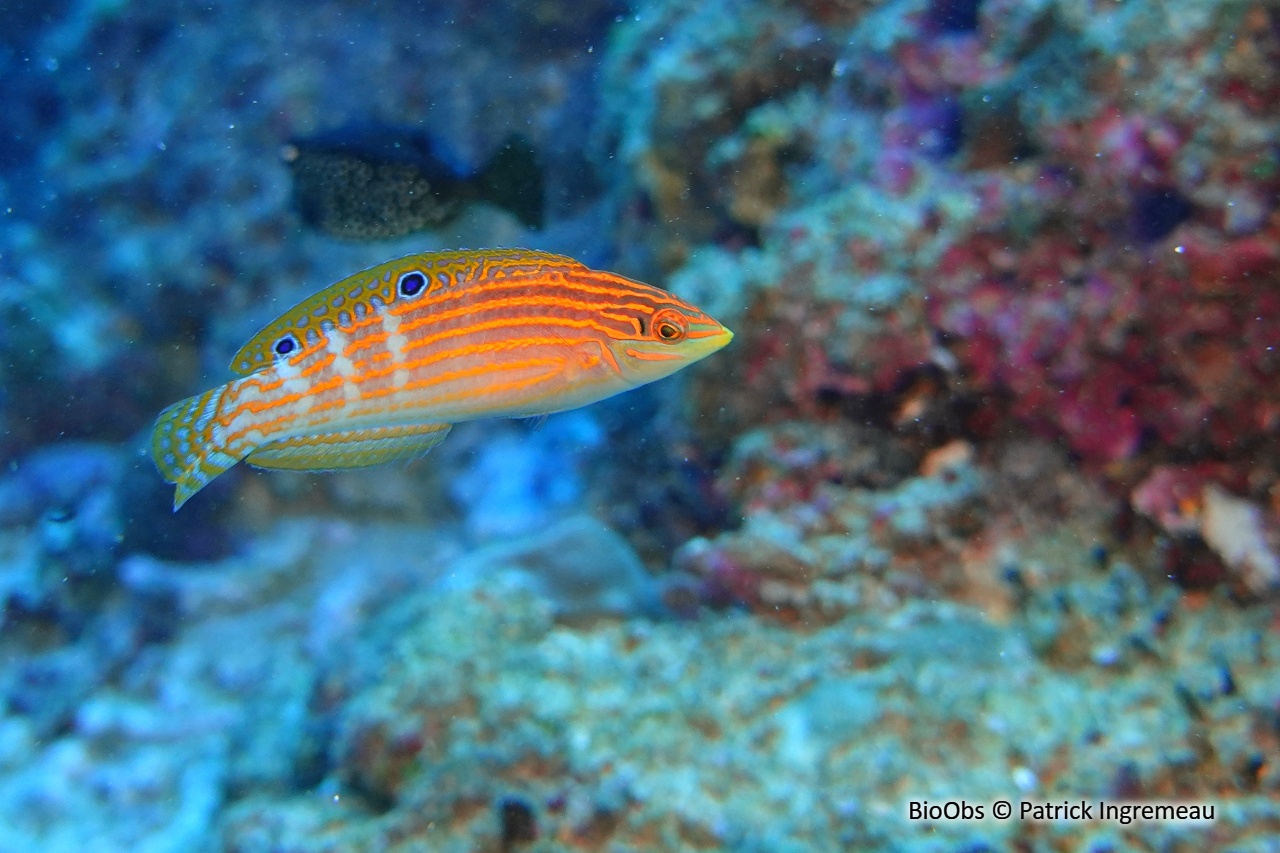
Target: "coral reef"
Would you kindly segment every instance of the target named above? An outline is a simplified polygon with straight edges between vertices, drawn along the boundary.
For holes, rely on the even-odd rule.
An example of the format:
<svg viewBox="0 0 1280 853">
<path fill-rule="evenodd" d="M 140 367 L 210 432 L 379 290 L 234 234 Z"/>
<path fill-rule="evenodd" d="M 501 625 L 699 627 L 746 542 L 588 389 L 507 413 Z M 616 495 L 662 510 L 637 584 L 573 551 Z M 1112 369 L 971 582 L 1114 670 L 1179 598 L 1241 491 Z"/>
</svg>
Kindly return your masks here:
<svg viewBox="0 0 1280 853">
<path fill-rule="evenodd" d="M 1261 0 L 889 0 L 615 0 L 185 6 L 64 0 L 38 14 L 12 9 L 0 58 L 8 131 L 0 151 L 0 851 L 413 851 L 1272 850 L 1280 833 L 1280 696 L 1273 670 L 1280 651 L 1280 360 L 1280 12 Z M 162 406 L 219 380 L 230 354 L 283 304 L 346 273 L 409 251 L 483 244 L 543 247 L 670 288 L 725 321 L 737 335 L 729 349 L 677 378 L 541 423 L 466 423 L 422 463 L 321 475 L 234 471 L 174 515 L 141 439 Z M 290 207 L 283 141 L 363 122 L 416 127 L 474 166 L 512 132 L 530 139 L 547 174 L 546 229 L 536 232 L 480 204 L 440 231 L 378 244 L 343 244 L 306 230 Z M 907 800 L 993 802 L 1198 800 L 1218 807 L 1215 823 L 909 820 Z"/>
<path fill-rule="evenodd" d="M 848 44 L 824 81 L 774 82 L 768 102 L 714 115 L 733 124 L 711 147 L 664 115 L 665 102 L 626 114 L 633 178 L 619 192 L 644 195 L 650 161 L 678 150 L 687 172 L 715 185 L 715 164 L 731 163 L 732 187 L 764 181 L 752 150 L 763 141 L 796 154 L 767 217 L 753 223 L 759 246 L 743 248 L 729 239 L 689 254 L 674 246 L 656 256 L 679 265 L 671 285 L 743 318 L 743 358 L 709 367 L 696 390 L 710 442 L 723 442 L 775 417 L 869 416 L 914 436 L 920 453 L 958 439 L 986 444 L 1011 431 L 1053 439 L 1119 489 L 1131 490 L 1159 465 L 1218 466 L 1218 487 L 1257 504 L 1274 525 L 1277 460 L 1269 448 L 1277 411 L 1275 282 L 1280 266 L 1276 217 L 1274 85 L 1268 59 L 1280 50 L 1268 12 L 1251 4 L 1187 5 L 1173 27 L 1159 7 L 1139 3 L 1097 20 L 1070 4 L 982 4 L 976 28 L 950 26 L 904 2 L 843 22 L 823 44 Z M 733 91 L 715 66 L 692 61 L 683 19 L 668 11 L 677 32 L 615 84 L 661 92 L 673 67 L 689 91 Z M 659 205 L 647 232 L 662 246 L 666 227 L 688 233 L 685 214 Z M 1265 593 L 1274 585 L 1256 575 L 1246 585 Z M 1166 25 L 1172 37 L 1153 41 L 1149 28 Z M 703 208 L 696 191 L 674 194 Z M 760 21 L 778 13 L 768 3 Z"/>
<path fill-rule="evenodd" d="M 121 569 L 130 589 L 168 587 L 183 618 L 173 640 L 129 656 L 113 683 L 96 685 L 56 742 L 38 741 L 28 718 L 10 711 L 1 724 L 4 849 L 21 849 L 39 838 L 46 848 L 132 849 L 159 844 L 244 851 L 350 848 L 500 850 L 514 820 L 554 850 L 883 847 L 903 837 L 903 796 L 1054 799 L 1077 796 L 1232 798 L 1212 828 L 1145 824 L 1127 828 L 1013 821 L 932 825 L 936 846 L 1202 845 L 1231 838 L 1237 850 L 1264 843 L 1280 820 L 1274 806 L 1274 689 L 1267 662 L 1279 653 L 1267 611 L 1169 596 L 1117 561 L 1100 570 L 1090 549 L 1065 537 L 1021 561 L 1027 591 L 1022 606 L 1001 623 L 968 606 L 940 601 L 865 608 L 806 631 L 730 612 L 690 621 L 556 619 L 556 602 L 509 573 L 468 589 L 449 584 L 442 571 L 461 550 L 446 534 L 393 525 L 371 530 L 314 522 L 281 527 L 236 559 L 187 567 L 135 557 Z M 376 532 L 376 550 L 354 537 Z"/>
</svg>

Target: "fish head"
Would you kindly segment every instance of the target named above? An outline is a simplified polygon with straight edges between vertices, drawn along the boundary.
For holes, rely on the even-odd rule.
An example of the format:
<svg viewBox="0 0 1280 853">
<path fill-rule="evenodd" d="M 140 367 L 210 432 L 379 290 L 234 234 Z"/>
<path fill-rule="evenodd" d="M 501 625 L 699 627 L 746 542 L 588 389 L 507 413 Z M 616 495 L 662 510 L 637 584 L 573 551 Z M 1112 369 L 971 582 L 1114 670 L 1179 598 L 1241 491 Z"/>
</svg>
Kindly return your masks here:
<svg viewBox="0 0 1280 853">
<path fill-rule="evenodd" d="M 657 305 L 637 318 L 636 334 L 614 339 L 610 342 L 610 347 L 623 378 L 634 386 L 645 384 L 665 377 L 722 349 L 733 339 L 733 333 L 719 322 L 692 305 L 667 295 L 666 304 Z"/>
</svg>

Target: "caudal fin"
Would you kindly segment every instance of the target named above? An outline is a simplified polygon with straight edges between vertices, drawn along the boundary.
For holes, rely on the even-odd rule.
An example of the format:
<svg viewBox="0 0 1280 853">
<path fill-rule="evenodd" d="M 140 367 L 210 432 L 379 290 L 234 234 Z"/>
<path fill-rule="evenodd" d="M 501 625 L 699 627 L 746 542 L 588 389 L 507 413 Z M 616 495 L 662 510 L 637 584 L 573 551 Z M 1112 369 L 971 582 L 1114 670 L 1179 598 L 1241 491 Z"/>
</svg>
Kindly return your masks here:
<svg viewBox="0 0 1280 853">
<path fill-rule="evenodd" d="M 175 484 L 174 511 L 219 474 L 236 464 L 238 457 L 227 454 L 214 431 L 214 417 L 224 390 L 223 386 L 175 403 L 161 412 L 153 429 L 151 444 L 151 453 L 156 466 L 166 481 Z"/>
<path fill-rule="evenodd" d="M 512 134 L 481 170 L 477 178 L 480 198 L 513 214 L 526 227 L 540 229 L 543 223 L 544 187 L 542 167 L 531 143 L 520 134 Z"/>
</svg>

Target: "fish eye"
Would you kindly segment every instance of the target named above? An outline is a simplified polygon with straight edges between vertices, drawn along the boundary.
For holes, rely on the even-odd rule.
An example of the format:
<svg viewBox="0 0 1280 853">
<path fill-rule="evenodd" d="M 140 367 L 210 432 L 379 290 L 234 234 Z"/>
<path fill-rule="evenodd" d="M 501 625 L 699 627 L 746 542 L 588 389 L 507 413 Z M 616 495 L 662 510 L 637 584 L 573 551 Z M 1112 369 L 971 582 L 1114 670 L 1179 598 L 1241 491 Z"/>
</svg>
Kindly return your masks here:
<svg viewBox="0 0 1280 853">
<path fill-rule="evenodd" d="M 684 319 L 678 314 L 674 312 L 664 312 L 656 316 L 652 324 L 653 334 L 660 340 L 667 343 L 674 343 L 684 338 L 687 330 L 687 325 Z"/>
<path fill-rule="evenodd" d="M 402 274 L 398 281 L 398 292 L 401 296 L 408 297 L 413 297 L 422 292 L 426 285 L 426 279 L 422 273 L 416 271 L 412 271 Z"/>
<path fill-rule="evenodd" d="M 297 338 L 290 333 L 277 340 L 273 346 L 273 350 L 275 354 L 282 357 L 287 356 L 295 351 L 299 346 Z"/>
</svg>

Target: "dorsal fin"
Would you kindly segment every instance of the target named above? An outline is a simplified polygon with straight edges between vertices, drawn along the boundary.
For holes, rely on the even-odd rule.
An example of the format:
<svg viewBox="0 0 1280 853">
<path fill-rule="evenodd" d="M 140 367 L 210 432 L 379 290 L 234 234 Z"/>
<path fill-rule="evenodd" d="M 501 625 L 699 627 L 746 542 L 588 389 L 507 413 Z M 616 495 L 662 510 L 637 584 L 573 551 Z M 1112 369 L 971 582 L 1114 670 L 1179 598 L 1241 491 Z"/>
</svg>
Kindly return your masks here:
<svg viewBox="0 0 1280 853">
<path fill-rule="evenodd" d="M 277 357 L 275 346 L 288 336 L 294 336 L 293 351 L 305 345 L 309 331 L 317 331 L 329 324 L 340 329 L 367 313 L 373 313 L 398 298 L 397 286 L 402 277 L 414 271 L 421 272 L 429 290 L 481 281 L 496 275 L 535 274 L 547 263 L 562 267 L 585 268 L 579 262 L 566 256 L 525 249 L 484 249 L 420 253 L 384 263 L 350 276 L 323 289 L 295 305 L 254 335 L 233 357 L 230 369 L 237 375 L 248 375 L 269 366 Z"/>
</svg>

